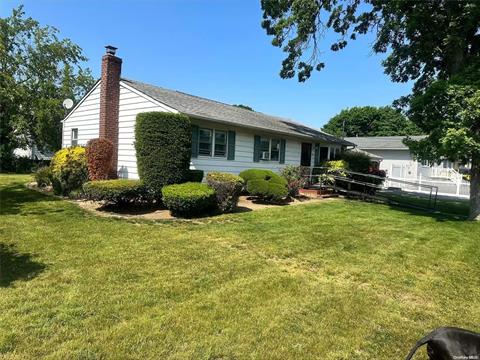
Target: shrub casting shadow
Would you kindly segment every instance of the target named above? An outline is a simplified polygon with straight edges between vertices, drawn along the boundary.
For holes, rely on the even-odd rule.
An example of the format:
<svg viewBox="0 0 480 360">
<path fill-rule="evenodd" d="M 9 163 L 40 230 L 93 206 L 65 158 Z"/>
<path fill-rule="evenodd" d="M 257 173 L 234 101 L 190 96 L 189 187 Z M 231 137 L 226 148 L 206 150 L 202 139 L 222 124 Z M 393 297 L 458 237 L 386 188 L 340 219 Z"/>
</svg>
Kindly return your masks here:
<svg viewBox="0 0 480 360">
<path fill-rule="evenodd" d="M 30 254 L 22 254 L 17 251 L 14 246 L 2 244 L 0 242 L 0 287 L 7 287 L 17 280 L 30 280 L 44 270 L 46 266 L 43 264 L 32 260 Z"/>
<path fill-rule="evenodd" d="M 424 208 L 400 202 L 384 200 L 362 199 L 355 197 L 346 196 L 345 198 L 352 201 L 360 201 L 381 204 L 387 205 L 389 207 L 394 210 L 406 213 L 410 215 L 417 216 L 429 217 L 434 219 L 439 222 L 452 221 L 467 221 L 467 217 L 461 215 L 445 213 L 436 210 Z"/>
<path fill-rule="evenodd" d="M 23 184 L 15 184 L 10 186 L 2 187 L 0 191 L 0 214 L 5 215 L 16 215 L 22 213 L 22 209 L 24 204 L 38 201 L 58 201 L 60 200 L 52 196 L 46 195 L 33 190 L 28 189 L 27 190 Z M 64 210 L 59 209 L 57 210 L 49 210 L 49 212 L 55 211 L 59 212 Z M 42 214 L 44 212 L 35 210 L 34 213 Z"/>
</svg>

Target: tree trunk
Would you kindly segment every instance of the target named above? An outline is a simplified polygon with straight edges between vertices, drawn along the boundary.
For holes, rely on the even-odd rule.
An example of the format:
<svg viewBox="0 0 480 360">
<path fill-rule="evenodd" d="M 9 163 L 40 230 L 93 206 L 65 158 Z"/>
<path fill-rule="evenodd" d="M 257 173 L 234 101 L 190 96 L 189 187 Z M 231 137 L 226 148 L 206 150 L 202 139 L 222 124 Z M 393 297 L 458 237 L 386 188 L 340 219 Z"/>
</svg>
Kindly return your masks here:
<svg viewBox="0 0 480 360">
<path fill-rule="evenodd" d="M 469 220 L 480 220 L 480 156 L 474 156 L 472 160 L 471 174 L 470 185 L 470 213 Z"/>
</svg>

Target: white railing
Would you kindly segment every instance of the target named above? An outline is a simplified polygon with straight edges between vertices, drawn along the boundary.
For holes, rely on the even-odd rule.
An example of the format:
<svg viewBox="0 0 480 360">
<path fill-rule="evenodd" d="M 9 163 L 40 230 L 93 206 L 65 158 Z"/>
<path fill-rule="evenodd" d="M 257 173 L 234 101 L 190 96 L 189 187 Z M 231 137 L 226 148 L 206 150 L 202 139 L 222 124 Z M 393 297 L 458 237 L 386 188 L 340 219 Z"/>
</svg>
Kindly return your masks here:
<svg viewBox="0 0 480 360">
<path fill-rule="evenodd" d="M 461 181 L 462 180 L 462 176 L 459 172 L 452 168 L 432 167 L 430 173 L 430 177 L 435 178 L 442 178 L 451 180 L 455 182 Z"/>
</svg>

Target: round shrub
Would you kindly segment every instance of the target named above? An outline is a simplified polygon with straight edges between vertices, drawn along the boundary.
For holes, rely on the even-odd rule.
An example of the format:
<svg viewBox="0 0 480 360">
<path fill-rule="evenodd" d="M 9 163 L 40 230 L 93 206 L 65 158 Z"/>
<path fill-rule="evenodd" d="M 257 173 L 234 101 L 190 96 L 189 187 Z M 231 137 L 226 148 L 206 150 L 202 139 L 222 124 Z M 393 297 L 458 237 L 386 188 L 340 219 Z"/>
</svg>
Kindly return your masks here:
<svg viewBox="0 0 480 360">
<path fill-rule="evenodd" d="M 120 206 L 131 204 L 143 204 L 152 202 L 152 198 L 148 190 L 140 180 L 116 179 L 114 180 L 107 180 L 89 181 L 83 185 L 83 189 L 84 195 L 87 199 L 95 201 L 101 201 L 111 205 Z"/>
<path fill-rule="evenodd" d="M 228 173 L 214 172 L 210 172 L 206 178 L 207 184 L 215 190 L 217 206 L 221 212 L 231 212 L 236 208 L 244 183 L 243 179 L 239 176 Z"/>
<path fill-rule="evenodd" d="M 288 194 L 287 183 L 286 179 L 275 173 L 273 171 L 260 169 L 249 169 L 240 173 L 240 177 L 245 181 L 247 190 L 250 195 L 259 197 L 268 200 L 276 201 L 286 197 Z"/>
<path fill-rule="evenodd" d="M 62 168 L 62 167 L 66 165 L 68 161 L 73 161 L 86 162 L 86 151 L 84 147 L 80 146 L 73 146 L 75 147 L 63 148 L 56 152 L 52 158 L 51 163 L 52 173 L 59 172 Z"/>
<path fill-rule="evenodd" d="M 190 163 L 191 151 L 191 123 L 187 116 L 179 114 L 175 114 L 163 112 L 146 112 L 137 115 L 135 129 L 135 147 L 136 151 L 138 172 L 141 180 L 156 193 L 160 194 L 163 186 L 171 184 L 180 183 L 186 180 Z"/>
<path fill-rule="evenodd" d="M 192 170 L 188 170 L 187 175 L 187 181 L 192 182 L 202 182 L 204 175 L 204 171 L 202 170 L 196 170 L 190 169 Z"/>
<path fill-rule="evenodd" d="M 215 192 L 212 188 L 205 184 L 192 182 L 186 182 L 188 183 L 170 185 L 166 186 L 162 189 L 162 199 L 164 204 L 170 211 L 173 216 L 182 217 L 191 217 L 205 214 L 215 209 L 216 201 Z"/>
<path fill-rule="evenodd" d="M 46 166 L 38 169 L 34 174 L 34 179 L 36 182 L 38 187 L 45 187 L 51 185 L 51 181 L 52 173 L 51 168 Z"/>
<path fill-rule="evenodd" d="M 106 139 L 92 139 L 88 141 L 86 148 L 86 153 L 88 166 L 89 180 L 105 180 L 111 175 L 116 174 L 116 169 L 112 169 L 112 160 L 114 149 L 114 145 L 110 140 Z"/>
<path fill-rule="evenodd" d="M 65 148 L 58 151 L 52 159 L 51 166 L 52 173 L 51 180 L 53 189 L 56 195 L 60 195 L 67 196 L 73 191 L 81 188 L 83 184 L 88 180 L 88 172 L 85 148 L 77 146 L 78 147 Z"/>
</svg>

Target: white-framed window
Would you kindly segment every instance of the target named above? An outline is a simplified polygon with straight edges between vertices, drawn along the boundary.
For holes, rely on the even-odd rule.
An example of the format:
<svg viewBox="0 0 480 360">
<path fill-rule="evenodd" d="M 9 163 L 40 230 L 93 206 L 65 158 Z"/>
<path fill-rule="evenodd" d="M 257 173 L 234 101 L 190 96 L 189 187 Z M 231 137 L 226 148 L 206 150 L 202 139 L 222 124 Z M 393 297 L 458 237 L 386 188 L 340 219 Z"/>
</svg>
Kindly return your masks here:
<svg viewBox="0 0 480 360">
<path fill-rule="evenodd" d="M 260 160 L 267 161 L 279 161 L 280 159 L 280 139 L 261 137 L 260 140 Z"/>
<path fill-rule="evenodd" d="M 71 131 L 71 146 L 77 146 L 78 144 L 78 128 L 72 128 Z"/>
<path fill-rule="evenodd" d="M 227 131 L 210 129 L 204 128 L 199 128 L 198 154 L 202 156 L 227 157 Z"/>
</svg>

